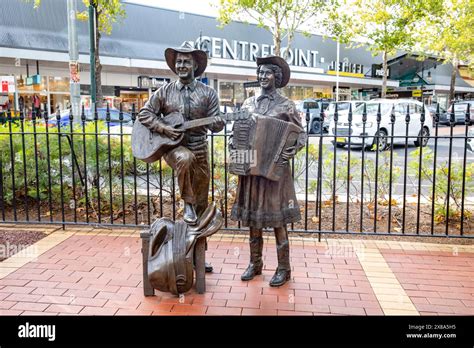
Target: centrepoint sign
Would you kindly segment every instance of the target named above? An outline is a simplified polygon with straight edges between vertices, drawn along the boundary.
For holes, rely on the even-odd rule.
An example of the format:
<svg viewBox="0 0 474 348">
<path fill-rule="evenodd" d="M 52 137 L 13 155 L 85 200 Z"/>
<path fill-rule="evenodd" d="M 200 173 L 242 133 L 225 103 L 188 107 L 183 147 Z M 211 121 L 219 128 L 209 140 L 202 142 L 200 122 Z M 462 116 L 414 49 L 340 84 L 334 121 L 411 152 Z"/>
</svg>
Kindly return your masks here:
<svg viewBox="0 0 474 348">
<path fill-rule="evenodd" d="M 264 44 L 260 44 L 252 42 L 237 40 L 227 40 L 223 38 L 203 36 L 194 41 L 187 42 L 193 46 L 209 52 L 211 58 L 219 58 L 254 62 L 257 57 L 262 57 L 274 54 L 275 45 Z M 318 50 L 304 50 L 296 48 L 291 48 L 283 47 L 280 54 L 284 55 L 288 50 L 288 57 L 287 61 L 289 65 L 305 67 L 317 68 L 320 64 L 325 62 L 325 58 L 320 56 Z"/>
</svg>

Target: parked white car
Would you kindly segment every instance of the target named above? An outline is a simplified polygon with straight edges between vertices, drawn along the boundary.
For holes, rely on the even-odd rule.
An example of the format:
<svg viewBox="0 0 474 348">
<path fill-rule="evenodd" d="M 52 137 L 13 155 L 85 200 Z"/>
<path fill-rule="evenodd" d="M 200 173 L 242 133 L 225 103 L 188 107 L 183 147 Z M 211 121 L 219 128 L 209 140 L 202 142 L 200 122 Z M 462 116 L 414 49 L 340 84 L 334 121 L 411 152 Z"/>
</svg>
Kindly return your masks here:
<svg viewBox="0 0 474 348">
<path fill-rule="evenodd" d="M 364 105 L 357 107 L 353 114 L 353 118 L 349 134 L 349 124 L 347 115 L 338 116 L 337 129 L 333 118 L 330 124 L 330 134 L 335 137 L 336 146 L 342 147 L 349 143 L 349 136 L 351 135 L 350 143 L 356 145 L 365 145 L 371 148 L 377 143 L 376 137 L 378 134 L 378 149 L 381 151 L 387 149 L 390 144 L 405 144 L 406 140 L 406 117 L 408 109 L 410 114 L 410 120 L 408 130 L 408 143 L 412 142 L 417 146 L 426 146 L 432 133 L 433 126 L 433 122 L 431 114 L 427 108 L 425 108 L 425 121 L 422 129 L 421 124 L 421 116 L 423 105 L 421 102 L 409 99 L 376 99 L 366 103 L 367 120 L 365 124 L 365 132 L 362 120 L 362 116 L 364 109 Z M 381 120 L 379 129 L 377 135 L 377 122 L 376 118 L 379 106 L 381 110 Z M 393 111 L 395 117 L 394 128 L 392 138 L 392 133 L 391 115 Z"/>
<path fill-rule="evenodd" d="M 338 112 L 338 116 L 346 116 L 347 118 L 349 111 L 350 107 L 352 107 L 352 112 L 353 112 L 361 105 L 365 103 L 365 101 L 340 101 L 336 102 L 331 102 L 328 106 L 326 110 L 324 112 L 324 123 L 328 128 L 331 122 L 331 121 L 334 117 L 336 105 L 337 103 Z"/>
<path fill-rule="evenodd" d="M 469 151 L 474 152 L 474 128 L 472 128 L 468 131 L 467 148 Z"/>
</svg>

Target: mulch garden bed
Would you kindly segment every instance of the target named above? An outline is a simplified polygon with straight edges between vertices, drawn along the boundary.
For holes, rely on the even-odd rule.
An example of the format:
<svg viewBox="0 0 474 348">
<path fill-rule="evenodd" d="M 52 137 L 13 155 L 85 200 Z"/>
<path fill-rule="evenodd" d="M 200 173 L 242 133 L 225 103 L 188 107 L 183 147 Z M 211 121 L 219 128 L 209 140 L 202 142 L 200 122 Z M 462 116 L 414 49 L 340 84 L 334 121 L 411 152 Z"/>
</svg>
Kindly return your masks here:
<svg viewBox="0 0 474 348">
<path fill-rule="evenodd" d="M 362 210 L 362 231 L 361 227 L 361 208 L 360 203 L 351 203 L 339 202 L 333 207 L 332 201 L 324 201 L 321 208 L 321 217 L 317 216 L 315 201 L 309 201 L 307 208 L 307 222 L 305 226 L 305 202 L 299 202 L 301 211 L 302 220 L 292 225 L 288 229 L 303 230 L 308 229 L 314 233 L 297 233 L 302 236 L 318 236 L 317 231 L 331 232 L 336 231 L 341 233 L 321 233 L 323 238 L 344 238 L 419 241 L 441 243 L 474 244 L 474 239 L 458 238 L 460 234 L 460 218 L 451 219 L 448 228 L 448 239 L 446 235 L 446 223 L 442 221 L 435 221 L 433 231 L 431 231 L 432 222 L 431 205 L 422 204 L 418 215 L 416 204 L 406 203 L 404 214 L 402 204 L 392 205 L 390 217 L 391 223 L 389 236 L 374 235 L 375 228 L 378 233 L 384 233 L 388 232 L 389 206 L 377 205 L 377 216 L 375 220 L 374 207 L 365 204 Z M 125 212 L 121 209 L 114 211 L 113 222 L 119 226 L 123 224 L 140 225 L 148 225 L 148 213 L 146 201 L 146 197 L 140 197 L 136 208 L 132 205 L 126 205 Z M 151 223 L 161 215 L 166 217 L 173 218 L 173 207 L 172 200 L 168 197 L 163 199 L 163 209 L 161 213 L 159 198 L 151 198 L 150 219 Z M 76 212 L 65 204 L 64 221 L 73 222 L 75 217 L 78 222 L 86 222 L 85 207 L 77 208 Z M 474 215 L 465 214 L 463 226 L 463 236 L 474 236 Z M 102 205 L 101 223 L 110 225 L 111 217 L 109 208 L 104 201 Z M 227 228 L 239 228 L 238 223 L 229 219 L 232 206 L 230 199 L 227 203 Z M 49 204 L 43 203 L 40 208 L 42 221 L 50 221 Z M 60 206 L 53 206 L 53 221 L 61 221 L 62 217 Z M 89 209 L 89 223 L 98 225 L 98 218 L 96 210 Z M 36 209 L 36 202 L 31 203 L 29 211 L 30 221 L 37 220 Z M 17 209 L 17 220 L 21 221 L 25 219 L 24 207 L 20 205 Z M 180 208 L 179 201 L 175 201 L 175 215 L 176 219 L 182 218 L 182 208 Z M 5 220 L 13 221 L 12 209 L 5 209 Z M 405 236 L 404 234 L 418 234 L 422 236 L 430 235 L 430 237 Z M 228 233 L 239 233 L 233 230 Z M 223 204 L 221 204 L 223 212 L 225 210 Z M 347 230 L 354 233 L 348 235 Z M 241 233 L 247 234 L 247 230 Z"/>
</svg>

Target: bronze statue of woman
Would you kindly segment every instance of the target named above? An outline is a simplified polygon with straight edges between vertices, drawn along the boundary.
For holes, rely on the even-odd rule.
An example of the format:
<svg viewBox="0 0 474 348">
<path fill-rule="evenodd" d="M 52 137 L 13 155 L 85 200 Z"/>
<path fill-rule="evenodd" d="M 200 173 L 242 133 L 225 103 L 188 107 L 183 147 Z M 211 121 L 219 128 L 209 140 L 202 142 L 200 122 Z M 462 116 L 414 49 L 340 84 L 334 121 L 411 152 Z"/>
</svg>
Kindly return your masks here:
<svg viewBox="0 0 474 348">
<path fill-rule="evenodd" d="M 263 247 L 262 228 L 270 227 L 274 229 L 277 247 L 278 267 L 270 282 L 270 286 L 280 286 L 286 283 L 291 277 L 291 273 L 287 224 L 299 221 L 301 217 L 297 200 L 289 163 L 287 163 L 282 176 L 279 181 L 273 181 L 261 176 L 239 176 L 236 200 L 232 208 L 231 219 L 241 221 L 242 225 L 250 229 L 250 264 L 240 278 L 244 281 L 248 281 L 261 274 L 263 266 L 262 253 Z M 257 76 L 261 87 L 260 94 L 246 99 L 242 107 L 253 114 L 279 118 L 285 121 L 294 123 L 301 127 L 301 123 L 294 102 L 279 94 L 277 89 L 286 86 L 290 78 L 290 69 L 287 63 L 283 58 L 275 56 L 257 58 Z M 303 130 L 295 146 L 286 149 L 285 156 L 289 159 L 305 145 L 306 135 Z"/>
</svg>

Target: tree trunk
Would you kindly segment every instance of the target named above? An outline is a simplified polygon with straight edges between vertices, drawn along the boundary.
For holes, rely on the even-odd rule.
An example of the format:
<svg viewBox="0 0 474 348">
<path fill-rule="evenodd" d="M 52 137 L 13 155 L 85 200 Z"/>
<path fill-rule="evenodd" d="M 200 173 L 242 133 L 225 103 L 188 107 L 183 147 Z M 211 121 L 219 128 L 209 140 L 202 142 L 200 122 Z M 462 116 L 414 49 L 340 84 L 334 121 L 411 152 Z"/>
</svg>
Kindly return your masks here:
<svg viewBox="0 0 474 348">
<path fill-rule="evenodd" d="M 279 31 L 279 29 L 276 29 L 274 35 L 274 43 L 275 47 L 274 54 L 277 56 L 281 56 L 281 37 Z"/>
<path fill-rule="evenodd" d="M 458 65 L 458 61 L 457 58 L 453 58 L 452 63 L 452 68 L 450 86 L 449 99 L 449 103 L 450 103 L 454 102 L 455 96 L 455 84 L 457 72 Z"/>
<path fill-rule="evenodd" d="M 277 13 L 274 13 L 275 22 L 275 26 L 273 35 L 275 48 L 274 54 L 281 57 L 281 31 L 279 18 Z M 286 52 L 285 55 L 287 54 Z"/>
<path fill-rule="evenodd" d="M 289 55 L 289 53 L 291 46 L 293 38 L 294 35 L 291 33 L 288 34 L 287 42 L 288 42 L 287 46 L 287 50 L 286 50 L 284 59 L 287 60 Z M 294 65 L 297 65 L 297 61 L 293 62 Z"/>
<path fill-rule="evenodd" d="M 103 107 L 103 97 L 101 81 L 101 73 L 102 67 L 100 62 L 99 51 L 99 47 L 101 35 L 98 29 L 99 28 L 98 17 L 99 19 L 99 14 L 96 10 L 95 23 L 97 29 L 96 32 L 97 33 L 96 37 L 95 62 L 95 69 L 96 91 L 96 101 L 97 107 Z"/>
<path fill-rule="evenodd" d="M 385 50 L 383 53 L 383 73 L 382 90 L 381 97 L 384 98 L 386 97 L 387 81 L 387 53 Z"/>
</svg>

